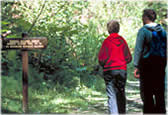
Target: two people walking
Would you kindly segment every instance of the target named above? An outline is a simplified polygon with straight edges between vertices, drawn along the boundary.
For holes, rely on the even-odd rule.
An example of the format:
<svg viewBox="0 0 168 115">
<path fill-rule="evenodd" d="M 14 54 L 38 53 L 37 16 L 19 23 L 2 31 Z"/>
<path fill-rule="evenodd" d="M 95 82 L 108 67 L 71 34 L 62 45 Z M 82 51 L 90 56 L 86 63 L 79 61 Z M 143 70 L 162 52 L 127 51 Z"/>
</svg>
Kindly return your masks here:
<svg viewBox="0 0 168 115">
<path fill-rule="evenodd" d="M 137 35 L 135 48 L 134 55 L 134 64 L 135 68 L 134 73 L 135 78 L 140 78 L 140 89 L 141 97 L 143 104 L 143 113 L 166 113 L 165 105 L 164 92 L 165 66 L 166 68 L 166 38 L 167 40 L 166 32 L 161 25 L 154 23 L 156 18 L 156 14 L 154 10 L 150 9 L 145 9 L 143 12 L 142 19 L 144 26 L 140 28 Z M 107 28 L 110 35 L 104 40 L 100 49 L 98 57 L 99 63 L 103 68 L 104 81 L 105 81 L 108 100 L 109 113 L 112 114 L 126 113 L 126 104 L 125 87 L 127 76 L 127 64 L 132 61 L 132 57 L 127 43 L 123 37 L 118 34 L 120 27 L 119 23 L 114 20 L 107 23 Z"/>
</svg>

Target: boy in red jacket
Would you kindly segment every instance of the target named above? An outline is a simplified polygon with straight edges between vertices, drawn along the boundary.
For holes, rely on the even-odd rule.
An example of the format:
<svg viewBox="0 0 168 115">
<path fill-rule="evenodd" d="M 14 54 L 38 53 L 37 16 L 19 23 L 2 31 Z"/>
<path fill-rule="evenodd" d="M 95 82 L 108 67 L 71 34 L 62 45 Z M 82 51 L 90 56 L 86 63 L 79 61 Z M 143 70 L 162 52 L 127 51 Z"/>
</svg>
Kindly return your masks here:
<svg viewBox="0 0 168 115">
<path fill-rule="evenodd" d="M 107 23 L 107 28 L 110 35 L 105 39 L 99 52 L 98 58 L 99 62 L 99 63 L 103 68 L 104 73 L 103 71 L 104 78 L 106 85 L 106 90 L 108 98 L 108 102 L 109 112 L 111 114 L 126 113 L 126 102 L 125 91 L 125 87 L 127 76 L 127 71 L 126 73 L 127 68 L 127 64 L 131 62 L 132 58 L 132 57 L 127 44 L 123 37 L 122 37 L 118 34 L 120 27 L 119 23 L 117 21 L 113 20 Z"/>
</svg>

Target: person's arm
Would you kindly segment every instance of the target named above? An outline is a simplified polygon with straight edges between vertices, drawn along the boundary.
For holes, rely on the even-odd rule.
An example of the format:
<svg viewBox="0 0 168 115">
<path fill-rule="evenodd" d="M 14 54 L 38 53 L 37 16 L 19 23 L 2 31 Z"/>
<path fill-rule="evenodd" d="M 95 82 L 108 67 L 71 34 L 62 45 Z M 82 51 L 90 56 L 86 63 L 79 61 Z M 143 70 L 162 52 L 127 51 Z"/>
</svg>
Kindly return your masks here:
<svg viewBox="0 0 168 115">
<path fill-rule="evenodd" d="M 100 65 L 103 67 L 105 64 L 109 56 L 108 53 L 108 48 L 107 44 L 108 46 L 107 41 L 104 41 L 101 48 L 100 49 L 98 56 L 98 60 Z"/>
<path fill-rule="evenodd" d="M 141 28 L 138 33 L 137 37 L 136 42 L 134 53 L 134 68 L 135 66 L 134 74 L 135 78 L 139 78 L 140 77 L 139 72 L 139 68 L 138 70 L 140 58 L 142 57 L 144 43 L 145 35 L 144 34 L 144 30 Z"/>
<path fill-rule="evenodd" d="M 130 52 L 130 50 L 126 41 L 124 39 L 125 45 L 124 54 L 126 62 L 127 62 L 127 64 L 131 62 L 132 60 L 132 56 Z"/>
<path fill-rule="evenodd" d="M 145 35 L 144 34 L 144 30 L 142 29 L 140 29 L 137 36 L 135 48 L 134 53 L 134 65 L 137 69 L 138 68 L 140 59 L 142 56 L 144 43 Z"/>
</svg>

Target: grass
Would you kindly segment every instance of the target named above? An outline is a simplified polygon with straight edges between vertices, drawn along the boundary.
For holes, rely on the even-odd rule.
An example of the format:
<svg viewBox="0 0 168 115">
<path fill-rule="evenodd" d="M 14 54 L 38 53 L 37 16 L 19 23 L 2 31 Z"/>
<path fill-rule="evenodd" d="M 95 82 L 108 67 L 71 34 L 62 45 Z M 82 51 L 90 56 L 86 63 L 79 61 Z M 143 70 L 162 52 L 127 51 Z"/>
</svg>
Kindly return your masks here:
<svg viewBox="0 0 168 115">
<path fill-rule="evenodd" d="M 55 113 L 59 114 L 64 113 L 80 113 L 88 111 L 88 108 L 92 109 L 94 109 L 90 106 L 95 104 L 99 101 L 103 99 L 104 102 L 106 100 L 105 95 L 100 92 L 95 91 L 84 86 L 81 88 L 76 88 L 73 92 L 69 90 L 65 91 L 62 91 L 60 94 L 57 90 L 44 88 L 43 90 L 38 90 L 34 89 L 31 87 L 29 87 L 29 113 Z M 2 112 L 7 113 L 23 113 L 22 108 L 22 94 L 21 87 L 13 88 L 11 87 L 15 86 L 20 85 L 22 84 L 18 84 L 12 77 L 2 76 Z"/>
</svg>

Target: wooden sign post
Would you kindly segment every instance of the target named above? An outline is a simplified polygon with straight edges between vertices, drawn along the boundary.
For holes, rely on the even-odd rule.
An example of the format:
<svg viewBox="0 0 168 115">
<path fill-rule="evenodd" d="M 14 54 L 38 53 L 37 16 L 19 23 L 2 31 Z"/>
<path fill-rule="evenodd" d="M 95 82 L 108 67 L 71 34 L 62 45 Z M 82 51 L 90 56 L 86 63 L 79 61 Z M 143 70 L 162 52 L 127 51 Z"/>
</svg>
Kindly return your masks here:
<svg viewBox="0 0 168 115">
<path fill-rule="evenodd" d="M 28 52 L 29 50 L 40 49 L 46 48 L 47 44 L 48 43 L 47 38 L 43 37 L 28 37 L 28 35 L 24 33 L 22 34 L 22 38 L 8 38 L 2 39 L 2 50 L 13 50 L 20 49 L 22 52 L 22 83 L 23 87 L 21 88 L 23 88 L 22 93 L 23 93 L 22 108 L 24 113 L 27 113 L 28 111 Z"/>
</svg>

